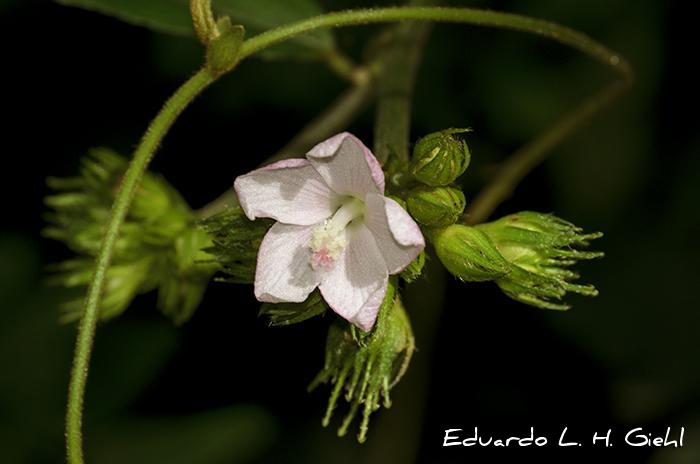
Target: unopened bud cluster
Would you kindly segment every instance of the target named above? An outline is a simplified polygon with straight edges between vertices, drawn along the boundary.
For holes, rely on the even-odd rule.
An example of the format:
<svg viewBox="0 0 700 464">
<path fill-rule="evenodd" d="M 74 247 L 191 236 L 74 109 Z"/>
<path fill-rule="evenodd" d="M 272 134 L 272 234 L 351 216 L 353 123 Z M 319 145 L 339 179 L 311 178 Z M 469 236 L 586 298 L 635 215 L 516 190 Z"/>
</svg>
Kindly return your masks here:
<svg viewBox="0 0 700 464">
<path fill-rule="evenodd" d="M 597 296 L 597 290 L 591 285 L 576 284 L 572 282 L 580 276 L 569 268 L 578 261 L 602 257 L 602 252 L 583 251 L 579 248 L 589 246 L 589 241 L 601 237 L 600 233 L 583 234 L 581 229 L 566 221 L 551 215 L 533 212 L 523 212 L 507 216 L 496 221 L 472 227 L 456 224 L 433 233 L 433 242 L 437 255 L 448 270 L 463 281 L 495 281 L 507 296 L 523 303 L 547 309 L 565 310 L 571 306 L 560 301 L 568 292 L 589 296 Z"/>
<path fill-rule="evenodd" d="M 465 209 L 466 203 L 464 195 L 459 187 L 451 184 L 466 170 L 470 160 L 470 153 L 465 142 L 456 138 L 455 134 L 468 131 L 466 129 L 450 129 L 430 134 L 417 141 L 414 147 L 412 158 L 408 170 L 412 179 L 405 183 L 408 187 L 404 194 L 405 199 L 395 198 L 424 230 L 435 230 L 449 226 L 457 222 Z M 422 273 L 426 258 L 424 250 L 418 256 L 401 274 L 403 280 L 410 283 L 416 280 Z M 390 171 L 407 172 L 392 165 Z"/>
<path fill-rule="evenodd" d="M 467 129 L 448 129 L 425 136 L 416 143 L 409 170 L 417 184 L 406 194 L 406 209 L 421 226 L 433 245 L 437 256 L 449 272 L 463 281 L 495 281 L 506 295 L 520 302 L 547 309 L 568 309 L 569 305 L 560 300 L 569 292 L 595 297 L 597 291 L 593 286 L 573 283 L 579 275 L 570 269 L 577 261 L 601 257 L 602 253 L 582 250 L 594 239 L 601 237 L 600 233 L 585 234 L 576 226 L 555 216 L 527 211 L 511 215 L 490 223 L 468 226 L 459 223 L 466 205 L 465 195 L 454 182 L 464 173 L 470 162 L 470 152 L 465 142 L 455 137 Z"/>
<path fill-rule="evenodd" d="M 164 179 L 149 173 L 144 176 L 135 194 L 131 208 L 116 243 L 113 259 L 106 273 L 105 291 L 99 312 L 101 319 L 109 319 L 122 313 L 137 294 L 158 289 L 158 308 L 177 323 L 186 322 L 199 304 L 209 280 L 217 268 L 210 255 L 201 250 L 211 245 L 208 235 L 196 227 L 191 210 L 178 193 Z M 82 162 L 81 176 L 69 179 L 49 179 L 49 185 L 57 192 L 45 199 L 52 212 L 47 216 L 50 224 L 43 232 L 46 236 L 62 241 L 79 255 L 75 259 L 56 265 L 58 272 L 52 279 L 56 283 L 70 288 L 87 286 L 92 279 L 95 269 L 95 258 L 98 253 L 113 201 L 127 165 L 126 159 L 108 150 L 103 149 L 95 151 Z M 82 316 L 82 295 L 66 304 L 63 319 L 67 321 L 77 320 Z"/>
<path fill-rule="evenodd" d="M 410 166 L 410 171 L 418 185 L 414 186 L 406 195 L 406 208 L 413 218 L 421 225 L 431 229 L 442 228 L 455 224 L 461 216 L 466 206 L 465 197 L 460 188 L 453 184 L 465 171 L 469 164 L 470 154 L 466 142 L 457 138 L 455 134 L 467 132 L 467 129 L 450 129 L 429 134 L 419 140 L 415 145 Z"/>
</svg>

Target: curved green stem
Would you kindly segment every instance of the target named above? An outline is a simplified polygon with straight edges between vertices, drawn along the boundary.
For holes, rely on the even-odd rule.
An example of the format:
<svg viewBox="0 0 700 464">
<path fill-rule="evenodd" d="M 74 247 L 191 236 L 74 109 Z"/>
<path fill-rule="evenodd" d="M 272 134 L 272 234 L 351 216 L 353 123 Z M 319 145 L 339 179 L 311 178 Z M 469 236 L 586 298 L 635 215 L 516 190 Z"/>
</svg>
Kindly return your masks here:
<svg viewBox="0 0 700 464">
<path fill-rule="evenodd" d="M 137 187 L 162 139 L 184 108 L 205 88 L 214 80 L 211 74 L 205 69 L 198 72 L 182 85 L 165 104 L 145 133 L 124 176 L 115 200 L 97 260 L 95 273 L 88 291 L 85 309 L 79 328 L 69 389 L 66 423 L 67 455 L 69 464 L 83 464 L 82 435 L 82 419 L 84 396 L 89 364 L 99 312 L 100 299 L 104 288 L 106 273 L 109 266 L 120 228 L 123 223 Z"/>
<path fill-rule="evenodd" d="M 239 56 L 241 60 L 266 48 L 299 35 L 323 28 L 343 27 L 356 25 L 410 20 L 459 23 L 516 30 L 538 35 L 551 39 L 578 50 L 612 68 L 628 81 L 632 79 L 632 72 L 630 67 L 620 56 L 584 34 L 552 22 L 519 15 L 478 9 L 433 7 L 394 7 L 385 8 L 353 10 L 331 13 L 307 19 L 268 31 L 246 40 L 241 47 Z"/>
</svg>

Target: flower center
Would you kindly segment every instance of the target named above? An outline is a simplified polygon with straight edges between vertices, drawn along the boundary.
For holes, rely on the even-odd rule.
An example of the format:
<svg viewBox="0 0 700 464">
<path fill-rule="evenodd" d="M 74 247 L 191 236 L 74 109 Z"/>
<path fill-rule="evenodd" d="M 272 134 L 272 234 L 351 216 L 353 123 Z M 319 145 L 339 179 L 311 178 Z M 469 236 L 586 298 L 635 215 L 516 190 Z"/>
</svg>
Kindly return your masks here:
<svg viewBox="0 0 700 464">
<path fill-rule="evenodd" d="M 310 263 L 313 269 L 332 267 L 347 245 L 346 229 L 351 222 L 364 214 L 364 203 L 356 198 L 350 198 L 341 205 L 331 218 L 326 220 L 320 225 L 313 230 L 309 246 L 313 253 L 312 254 Z"/>
</svg>

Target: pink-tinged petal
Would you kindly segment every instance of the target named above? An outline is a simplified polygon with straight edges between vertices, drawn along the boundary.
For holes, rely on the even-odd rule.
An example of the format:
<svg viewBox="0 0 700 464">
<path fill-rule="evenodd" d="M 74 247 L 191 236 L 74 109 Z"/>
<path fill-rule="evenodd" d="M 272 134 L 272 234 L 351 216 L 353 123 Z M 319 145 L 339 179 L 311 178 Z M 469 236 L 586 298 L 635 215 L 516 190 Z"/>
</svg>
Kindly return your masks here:
<svg viewBox="0 0 700 464">
<path fill-rule="evenodd" d="M 368 299 L 352 320 L 349 321 L 366 332 L 368 332 L 373 328 L 377 318 L 379 309 L 386 295 L 388 284 L 388 277 L 384 279 L 382 284 Z"/>
<path fill-rule="evenodd" d="M 316 224 L 332 215 L 339 205 L 340 197 L 328 187 L 323 179 L 306 159 L 290 159 L 278 162 L 238 177 L 235 181 L 234 186 L 240 203 L 247 217 L 252 220 L 261 217 L 268 217 L 287 224 L 304 225 Z"/>
<path fill-rule="evenodd" d="M 254 292 L 256 297 L 259 301 L 275 303 L 282 302 L 303 302 L 319 283 L 316 274 L 310 266 L 311 252 L 309 245 L 313 227 L 275 223 L 266 234 L 261 244 L 258 254 L 255 279 Z"/>
<path fill-rule="evenodd" d="M 313 166 L 334 191 L 342 195 L 352 195 L 362 198 L 367 192 L 384 193 L 384 174 L 378 161 L 367 147 L 353 135 L 345 132 L 330 138 L 311 149 L 306 155 Z"/>
<path fill-rule="evenodd" d="M 396 274 L 405 268 L 423 249 L 425 245 L 424 238 L 418 226 L 408 213 L 397 203 L 393 200 L 373 193 L 366 195 L 365 202 L 365 224 L 369 229 L 374 237 L 382 255 L 385 259 L 389 274 Z"/>
<path fill-rule="evenodd" d="M 360 225 L 348 230 L 348 245 L 333 267 L 320 274 L 321 281 L 319 288 L 324 299 L 333 310 L 342 317 L 366 331 L 371 329 L 377 316 L 377 312 L 387 290 L 388 276 L 386 265 L 371 233 L 366 227 Z"/>
</svg>

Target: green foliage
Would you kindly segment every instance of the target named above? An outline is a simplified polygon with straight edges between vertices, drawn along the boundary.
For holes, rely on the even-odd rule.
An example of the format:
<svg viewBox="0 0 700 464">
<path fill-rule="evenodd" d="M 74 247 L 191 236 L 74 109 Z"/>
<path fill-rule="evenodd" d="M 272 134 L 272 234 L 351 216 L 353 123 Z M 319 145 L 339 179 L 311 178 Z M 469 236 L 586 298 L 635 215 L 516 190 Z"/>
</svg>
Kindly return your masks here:
<svg viewBox="0 0 700 464">
<path fill-rule="evenodd" d="M 192 35 L 194 32 L 186 0 L 150 0 L 146 1 L 140 0 L 54 0 L 65 5 L 78 7 L 115 17 L 123 21 L 158 31 L 176 35 Z"/>
<path fill-rule="evenodd" d="M 117 316 L 125 310 L 137 294 L 158 288 L 158 308 L 178 324 L 188 320 L 200 302 L 207 284 L 216 268 L 211 259 L 202 249 L 212 244 L 204 232 L 196 228 L 191 211 L 178 192 L 163 179 L 153 174 L 146 174 L 138 188 L 130 211 L 115 247 L 115 255 L 106 274 L 106 283 L 99 317 L 104 320 Z M 51 278 L 54 283 L 71 288 L 85 289 L 92 279 L 95 269 L 95 261 L 118 185 L 126 169 L 126 159 L 106 149 L 95 150 L 83 160 L 80 177 L 65 179 L 50 178 L 48 183 L 57 193 L 46 198 L 46 203 L 53 211 L 46 216 L 50 225 L 43 230 L 44 235 L 63 242 L 80 256 L 59 264 L 54 267 L 58 273 Z M 79 296 L 65 303 L 63 321 L 79 320 L 83 310 L 83 291 Z"/>
<path fill-rule="evenodd" d="M 308 390 L 312 390 L 322 383 L 329 383 L 334 385 L 322 423 L 327 427 L 341 393 L 350 405 L 350 409 L 338 431 L 338 436 L 344 436 L 362 404 L 362 418 L 357 438 L 360 443 L 365 442 L 370 416 L 382 404 L 387 408 L 391 406 L 390 391 L 399 381 L 408 367 L 415 347 L 415 341 L 408 317 L 399 298 L 395 293 L 395 283 L 391 281 L 386 296 L 380 308 L 375 328 L 369 333 L 362 332 L 346 322 L 339 320 L 330 327 L 327 341 L 324 367 L 311 384 Z"/>
<path fill-rule="evenodd" d="M 255 278 L 255 269 L 257 258 L 257 253 L 263 238 L 273 221 L 266 219 L 249 220 L 240 207 L 232 207 L 201 221 L 199 225 L 208 235 L 212 241 L 212 245 L 204 250 L 211 254 L 218 263 L 222 271 L 229 276 L 227 280 L 234 283 L 253 283 Z"/>
<path fill-rule="evenodd" d="M 82 8 L 118 18 L 123 21 L 148 28 L 152 30 L 174 35 L 194 37 L 194 30 L 188 7 L 188 1 L 182 0 L 55 0 L 59 3 Z M 232 23 L 243 25 L 250 36 L 255 35 L 278 26 L 323 13 L 320 6 L 315 0 L 214 0 L 213 6 L 216 13 L 230 18 Z M 321 30 L 300 36 L 285 44 L 264 52 L 263 56 L 274 59 L 280 58 L 311 59 L 321 57 L 335 47 L 333 35 L 329 30 Z"/>
</svg>

